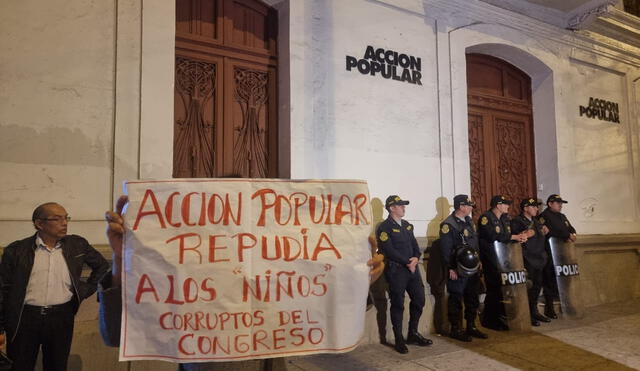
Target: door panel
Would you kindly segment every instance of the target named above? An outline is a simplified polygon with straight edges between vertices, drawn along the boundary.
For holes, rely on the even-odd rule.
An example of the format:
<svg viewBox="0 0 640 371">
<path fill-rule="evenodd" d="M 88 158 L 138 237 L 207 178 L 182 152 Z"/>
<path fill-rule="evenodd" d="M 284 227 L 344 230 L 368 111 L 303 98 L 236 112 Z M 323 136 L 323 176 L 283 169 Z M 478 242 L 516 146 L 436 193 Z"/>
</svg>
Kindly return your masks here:
<svg viewBox="0 0 640 371">
<path fill-rule="evenodd" d="M 486 136 L 484 132 L 489 117 L 479 110 L 472 111 L 470 107 L 469 112 L 469 150 L 471 174 L 471 195 L 476 204 L 483 207 L 489 203 L 490 199 L 490 194 L 493 192 L 491 178 L 487 168 L 491 164 L 490 151 L 486 150 L 485 141 Z M 480 213 L 475 212 L 474 217 L 478 217 Z"/>
<path fill-rule="evenodd" d="M 512 198 L 517 204 L 522 198 L 536 196 L 535 163 L 531 102 L 530 81 L 528 76 L 513 66 L 496 58 L 482 55 L 473 54 L 467 56 L 469 145 L 472 198 L 476 200 L 479 208 L 474 214 L 475 218 L 489 207 L 490 200 L 493 195 L 500 194 Z M 517 214 L 521 210 L 516 206 L 512 206 L 509 214 Z"/>
<path fill-rule="evenodd" d="M 525 116 L 496 113 L 494 120 L 495 136 L 494 134 L 496 152 L 495 161 L 495 192 L 507 195 L 517 201 L 535 195 L 535 184 L 531 167 L 532 161 L 531 155 L 533 151 L 529 144 L 531 139 L 527 136 L 530 126 L 530 119 Z M 512 211 L 517 211 L 517 207 L 512 207 Z"/>
<path fill-rule="evenodd" d="M 173 177 L 215 177 L 214 165 L 216 148 L 215 141 L 222 122 L 222 102 L 218 99 L 221 86 L 219 75 L 222 68 L 222 59 L 213 57 L 203 59 L 177 54 L 175 68 L 174 119 L 174 162 Z"/>
<path fill-rule="evenodd" d="M 225 123 L 226 121 L 223 146 L 231 150 L 225 152 L 222 166 L 225 172 L 240 175 L 244 177 L 277 177 L 275 163 L 270 164 L 268 160 L 276 150 L 277 129 L 275 125 L 276 106 L 274 97 L 275 91 L 275 68 L 231 59 L 226 59 L 225 64 Z"/>
<path fill-rule="evenodd" d="M 176 0 L 176 55 L 174 145 L 174 177 L 212 177 L 232 175 L 246 177 L 278 177 L 277 160 L 277 63 L 275 34 L 277 22 L 275 11 L 261 2 L 254 0 Z"/>
</svg>

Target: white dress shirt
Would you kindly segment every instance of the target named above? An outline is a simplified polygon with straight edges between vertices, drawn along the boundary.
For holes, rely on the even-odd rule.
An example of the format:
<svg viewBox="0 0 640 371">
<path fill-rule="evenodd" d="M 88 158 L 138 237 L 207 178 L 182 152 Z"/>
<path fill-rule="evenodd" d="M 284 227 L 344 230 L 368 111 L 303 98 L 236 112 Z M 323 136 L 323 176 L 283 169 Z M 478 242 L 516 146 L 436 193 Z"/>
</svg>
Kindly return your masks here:
<svg viewBox="0 0 640 371">
<path fill-rule="evenodd" d="M 64 258 L 62 248 L 62 244 L 58 241 L 53 249 L 49 249 L 39 236 L 37 235 L 34 262 L 27 287 L 25 299 L 25 304 L 39 306 L 43 306 L 63 304 L 71 300 L 73 295 L 72 290 L 72 284 L 68 267 Z"/>
</svg>

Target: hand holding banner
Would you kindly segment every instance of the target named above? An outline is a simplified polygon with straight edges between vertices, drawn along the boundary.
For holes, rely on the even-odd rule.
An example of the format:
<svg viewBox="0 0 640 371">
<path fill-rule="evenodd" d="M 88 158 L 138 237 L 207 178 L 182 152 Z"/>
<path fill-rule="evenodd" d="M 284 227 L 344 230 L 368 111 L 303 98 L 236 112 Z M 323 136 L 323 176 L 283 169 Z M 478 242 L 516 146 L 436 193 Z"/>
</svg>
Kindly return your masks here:
<svg viewBox="0 0 640 371">
<path fill-rule="evenodd" d="M 154 359 L 184 362 L 224 361 L 330 352 L 346 352 L 355 347 L 363 331 L 369 269 L 365 263 L 371 256 L 367 239 L 371 229 L 371 214 L 367 185 L 364 181 L 314 180 L 303 181 L 248 179 L 175 179 L 164 181 L 135 181 L 126 183 L 129 203 L 125 218 L 126 233 L 123 260 L 123 310 L 120 360 Z"/>
</svg>

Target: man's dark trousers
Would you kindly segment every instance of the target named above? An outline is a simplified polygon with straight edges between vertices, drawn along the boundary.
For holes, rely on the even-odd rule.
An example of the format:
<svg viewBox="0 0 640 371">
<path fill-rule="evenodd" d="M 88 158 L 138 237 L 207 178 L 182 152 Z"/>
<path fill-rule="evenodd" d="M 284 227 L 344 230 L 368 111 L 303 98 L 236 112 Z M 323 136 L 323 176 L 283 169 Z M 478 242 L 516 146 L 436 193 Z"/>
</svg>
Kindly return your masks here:
<svg viewBox="0 0 640 371">
<path fill-rule="evenodd" d="M 40 307 L 25 305 L 15 339 L 8 339 L 8 355 L 14 362 L 13 371 L 29 371 L 34 369 L 36 360 L 40 346 L 42 347 L 44 371 L 67 371 L 67 362 L 70 351 L 74 326 L 74 313 L 72 301 L 49 309 Z"/>
<path fill-rule="evenodd" d="M 407 292 L 410 298 L 410 310 L 409 331 L 417 331 L 418 327 L 418 323 L 425 303 L 425 294 L 423 285 L 418 266 L 416 266 L 416 270 L 412 273 L 403 265 L 389 260 L 385 269 L 386 278 L 389 286 L 389 293 L 391 306 L 390 311 L 391 320 L 395 337 L 402 337 L 402 323 L 404 308 L 404 293 Z"/>
<path fill-rule="evenodd" d="M 528 294 L 530 310 L 531 315 L 533 320 L 533 315 L 538 314 L 537 305 L 539 296 L 542 289 L 543 275 L 543 269 L 535 267 L 530 264 L 525 260 L 524 264 L 527 271 L 527 275 L 528 279 L 532 284 L 528 290 Z"/>
<path fill-rule="evenodd" d="M 384 276 L 384 275 L 370 285 L 370 292 L 373 298 L 375 309 L 376 307 L 376 317 L 379 335 L 381 341 L 386 339 L 387 314 L 388 304 L 387 294 L 388 290 L 388 285 Z"/>
<path fill-rule="evenodd" d="M 479 300 L 480 280 L 478 274 L 468 277 L 458 276 L 458 280 L 449 280 L 447 283 L 447 289 L 449 293 L 448 306 L 448 317 L 451 324 L 459 330 L 462 328 L 462 304 L 464 300 L 464 317 L 468 326 L 473 326 L 476 318 L 479 305 Z"/>
<path fill-rule="evenodd" d="M 555 269 L 550 248 L 547 248 L 547 252 L 549 257 L 542 271 L 542 283 L 543 293 L 545 298 L 548 302 L 558 298 L 559 294 L 557 285 Z"/>
</svg>

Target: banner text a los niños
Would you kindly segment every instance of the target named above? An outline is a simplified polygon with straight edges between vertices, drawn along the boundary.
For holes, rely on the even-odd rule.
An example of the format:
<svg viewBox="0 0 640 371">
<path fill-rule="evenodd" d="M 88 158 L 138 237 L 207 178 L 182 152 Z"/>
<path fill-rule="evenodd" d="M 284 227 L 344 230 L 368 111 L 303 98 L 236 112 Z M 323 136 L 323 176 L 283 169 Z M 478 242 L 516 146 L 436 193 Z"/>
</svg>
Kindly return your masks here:
<svg viewBox="0 0 640 371">
<path fill-rule="evenodd" d="M 354 261 L 357 246 L 365 241 L 372 224 L 368 193 L 366 187 L 357 190 L 330 186 L 318 188 L 295 184 L 282 187 L 279 182 L 270 187 L 268 180 L 263 187 L 206 187 L 181 185 L 175 188 L 152 185 L 135 189 L 136 201 L 130 204 L 126 221 L 134 244 L 142 243 L 137 251 L 155 261 L 161 254 L 164 268 L 146 264 L 129 276 L 127 300 L 132 316 L 152 323 L 153 328 L 171 335 L 169 351 L 173 356 L 156 355 L 150 358 L 147 353 L 121 351 L 122 359 L 141 359 L 168 358 L 172 360 L 198 359 L 219 360 L 304 352 L 309 355 L 317 349 L 348 349 L 327 334 L 336 324 L 327 323 L 323 308 L 338 296 L 349 295 L 345 288 L 336 285 L 336 276 L 353 269 L 353 263 L 366 263 L 366 255 Z"/>
</svg>

